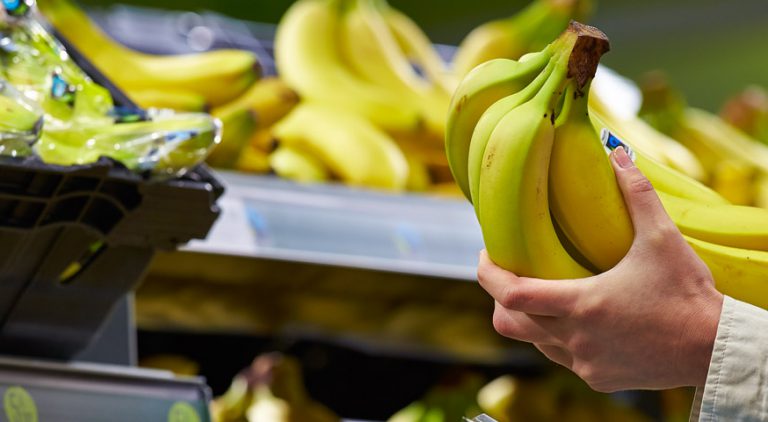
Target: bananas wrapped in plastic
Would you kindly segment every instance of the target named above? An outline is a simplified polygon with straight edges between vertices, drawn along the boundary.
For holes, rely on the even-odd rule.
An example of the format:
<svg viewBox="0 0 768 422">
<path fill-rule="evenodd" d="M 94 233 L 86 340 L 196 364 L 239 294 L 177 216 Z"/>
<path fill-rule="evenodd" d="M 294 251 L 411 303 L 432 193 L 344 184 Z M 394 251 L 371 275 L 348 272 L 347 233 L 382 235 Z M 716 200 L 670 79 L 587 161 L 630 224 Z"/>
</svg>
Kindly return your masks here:
<svg viewBox="0 0 768 422">
<path fill-rule="evenodd" d="M 8 82 L 2 82 L 0 101 L 8 106 L 1 108 L 8 116 L 2 120 L 5 135 L 0 135 L 6 155 L 29 155 L 35 152 L 47 163 L 62 165 L 86 164 L 97 161 L 101 156 L 107 156 L 119 161 L 129 169 L 139 172 L 148 172 L 159 178 L 179 176 L 204 160 L 221 138 L 221 123 L 207 114 L 176 114 L 167 110 L 140 110 L 116 108 L 108 90 L 94 82 L 70 57 L 64 47 L 30 14 L 35 3 L 31 1 L 4 3 L 5 18 L 0 23 L 0 48 L 1 72 Z M 9 146 L 11 140 L 22 141 Z"/>
<path fill-rule="evenodd" d="M 43 114 L 41 110 L 23 96 L 7 81 L 0 79 L 0 156 L 20 157 L 32 155 L 32 145 L 39 139 L 43 125 Z"/>
<path fill-rule="evenodd" d="M 452 171 L 459 185 L 474 204 L 489 254 L 497 264 L 522 276 L 555 279 L 579 278 L 612 268 L 628 252 L 634 237 L 632 224 L 605 150 L 613 142 L 602 143 L 599 133 L 606 129 L 632 136 L 632 128 L 622 128 L 619 120 L 602 120 L 605 114 L 590 105 L 590 84 L 600 58 L 608 49 L 608 39 L 601 31 L 574 22 L 559 38 L 540 52 L 524 56 L 519 61 L 493 60 L 477 67 L 463 80 L 454 96 L 449 117 L 446 147 Z M 768 210 L 732 205 L 718 194 L 695 180 L 648 157 L 641 148 L 636 148 L 636 163 L 658 190 L 664 206 L 689 243 L 711 269 L 719 291 L 739 299 L 768 309 Z M 690 115 L 698 124 L 697 133 L 716 130 L 710 121 L 693 111 Z M 610 136 L 620 145 L 623 137 Z M 757 154 L 749 162 L 756 165 Z"/>
</svg>

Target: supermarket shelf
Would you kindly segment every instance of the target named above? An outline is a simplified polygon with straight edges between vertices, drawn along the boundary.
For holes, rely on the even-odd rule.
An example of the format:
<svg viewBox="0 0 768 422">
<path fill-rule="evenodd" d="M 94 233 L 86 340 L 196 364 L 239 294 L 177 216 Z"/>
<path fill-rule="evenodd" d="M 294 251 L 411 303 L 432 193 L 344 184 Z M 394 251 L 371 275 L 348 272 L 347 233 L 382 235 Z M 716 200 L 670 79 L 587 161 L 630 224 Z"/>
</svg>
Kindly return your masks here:
<svg viewBox="0 0 768 422">
<path fill-rule="evenodd" d="M 0 393 L 4 398 L 6 412 L 10 420 L 55 420 L 59 422 L 124 422 L 169 420 L 206 422 L 210 420 L 207 407 L 210 394 L 202 379 L 193 378 L 183 379 L 174 378 L 170 373 L 115 366 L 76 364 L 65 365 L 34 361 L 0 358 Z"/>
<path fill-rule="evenodd" d="M 201 254 L 213 254 L 310 264 L 317 264 L 463 280 L 474 280 L 477 255 L 483 246 L 480 230 L 470 205 L 464 201 L 439 199 L 416 195 L 394 195 L 333 185 L 299 185 L 267 176 L 249 176 L 232 173 L 220 173 L 228 192 L 220 202 L 222 216 L 205 241 L 192 241 L 183 251 Z"/>
</svg>

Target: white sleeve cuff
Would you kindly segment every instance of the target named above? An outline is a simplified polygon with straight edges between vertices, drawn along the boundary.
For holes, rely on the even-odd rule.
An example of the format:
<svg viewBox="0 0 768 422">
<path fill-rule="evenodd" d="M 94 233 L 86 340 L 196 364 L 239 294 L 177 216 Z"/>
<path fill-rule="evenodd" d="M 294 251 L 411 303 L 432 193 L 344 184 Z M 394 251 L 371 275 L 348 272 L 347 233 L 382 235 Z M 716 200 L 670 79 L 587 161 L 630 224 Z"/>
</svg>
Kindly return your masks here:
<svg viewBox="0 0 768 422">
<path fill-rule="evenodd" d="M 705 387 L 697 390 L 690 421 L 761 421 L 768 420 L 768 311 L 725 296 Z"/>
</svg>

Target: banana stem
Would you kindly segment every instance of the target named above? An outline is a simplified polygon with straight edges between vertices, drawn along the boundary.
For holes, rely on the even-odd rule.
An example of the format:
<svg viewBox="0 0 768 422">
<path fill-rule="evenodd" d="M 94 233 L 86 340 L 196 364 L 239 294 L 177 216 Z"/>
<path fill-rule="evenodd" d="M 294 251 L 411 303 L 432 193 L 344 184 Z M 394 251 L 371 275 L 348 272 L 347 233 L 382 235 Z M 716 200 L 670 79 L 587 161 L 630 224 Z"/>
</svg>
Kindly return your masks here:
<svg viewBox="0 0 768 422">
<path fill-rule="evenodd" d="M 597 28 L 579 23 L 580 22 L 572 21 L 565 33 L 575 35 L 576 40 L 570 55 L 568 66 L 568 78 L 574 78 L 577 84 L 576 89 L 577 95 L 584 95 L 584 88 L 594 77 L 602 55 L 610 50 L 610 43 L 606 35 Z"/>
</svg>

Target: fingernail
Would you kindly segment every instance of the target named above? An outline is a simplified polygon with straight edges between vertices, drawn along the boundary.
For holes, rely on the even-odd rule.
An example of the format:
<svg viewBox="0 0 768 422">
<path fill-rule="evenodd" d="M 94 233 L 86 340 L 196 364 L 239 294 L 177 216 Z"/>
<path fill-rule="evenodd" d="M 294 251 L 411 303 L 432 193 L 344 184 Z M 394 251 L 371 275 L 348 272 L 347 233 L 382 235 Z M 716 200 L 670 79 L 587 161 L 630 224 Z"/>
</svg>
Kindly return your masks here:
<svg viewBox="0 0 768 422">
<path fill-rule="evenodd" d="M 614 159 L 620 167 L 626 169 L 634 166 L 634 163 L 627 153 L 624 147 L 617 147 L 613 153 Z"/>
</svg>

